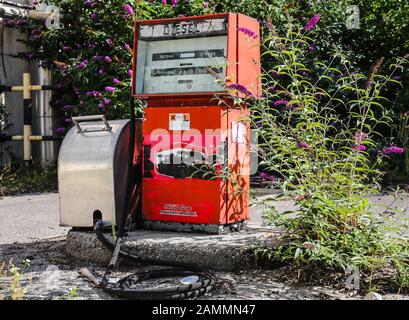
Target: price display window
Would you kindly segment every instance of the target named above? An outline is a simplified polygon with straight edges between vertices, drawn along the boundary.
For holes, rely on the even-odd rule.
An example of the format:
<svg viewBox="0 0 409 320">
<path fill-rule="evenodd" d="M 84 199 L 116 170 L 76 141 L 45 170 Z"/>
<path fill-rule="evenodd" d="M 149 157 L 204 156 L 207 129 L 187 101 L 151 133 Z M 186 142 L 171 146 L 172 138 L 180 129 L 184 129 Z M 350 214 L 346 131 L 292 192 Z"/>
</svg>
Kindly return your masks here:
<svg viewBox="0 0 409 320">
<path fill-rule="evenodd" d="M 138 30 L 135 94 L 153 94 L 196 93 L 220 92 L 224 91 L 226 77 L 228 17 L 199 20 L 185 21 L 157 24 L 140 24 Z"/>
</svg>

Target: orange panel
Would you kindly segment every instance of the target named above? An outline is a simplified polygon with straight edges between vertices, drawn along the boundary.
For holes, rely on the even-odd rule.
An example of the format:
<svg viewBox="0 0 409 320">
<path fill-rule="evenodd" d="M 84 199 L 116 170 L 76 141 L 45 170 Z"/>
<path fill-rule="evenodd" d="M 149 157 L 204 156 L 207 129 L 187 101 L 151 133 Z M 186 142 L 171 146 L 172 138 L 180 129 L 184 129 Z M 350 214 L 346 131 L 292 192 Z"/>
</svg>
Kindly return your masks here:
<svg viewBox="0 0 409 320">
<path fill-rule="evenodd" d="M 243 28 L 248 29 L 255 33 L 255 38 L 249 36 L 242 32 L 238 31 L 238 53 L 239 67 L 237 73 L 238 83 L 244 86 L 256 97 L 260 97 L 262 93 L 261 86 L 260 43 L 260 37 L 259 24 L 257 20 L 241 14 L 238 14 L 238 28 Z"/>
</svg>

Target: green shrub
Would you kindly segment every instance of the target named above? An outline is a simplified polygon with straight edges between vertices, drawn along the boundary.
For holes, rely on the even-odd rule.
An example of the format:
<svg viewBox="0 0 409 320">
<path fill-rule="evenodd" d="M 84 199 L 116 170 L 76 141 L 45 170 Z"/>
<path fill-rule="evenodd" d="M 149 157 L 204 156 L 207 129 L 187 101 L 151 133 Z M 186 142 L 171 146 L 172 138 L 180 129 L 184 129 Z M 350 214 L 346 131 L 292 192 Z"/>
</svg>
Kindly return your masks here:
<svg viewBox="0 0 409 320">
<path fill-rule="evenodd" d="M 281 261 L 290 262 L 300 268 L 313 265 L 345 271 L 348 267 L 356 267 L 363 273 L 390 268 L 396 271 L 394 279 L 400 286 L 408 288 L 409 278 L 407 239 L 387 235 L 382 224 L 372 215 L 367 195 L 378 190 L 381 173 L 370 161 L 370 150 L 374 149 L 379 127 L 389 125 L 391 121 L 388 111 L 384 106 L 384 92 L 392 87 L 401 85 L 392 76 L 401 71 L 407 60 L 401 58 L 386 66 L 381 58 L 373 65 L 368 75 L 362 74 L 354 68 L 348 56 L 336 49 L 329 63 L 316 59 L 312 64 L 310 46 L 316 35 L 313 31 L 319 19 L 317 15 L 304 26 L 288 21 L 285 35 L 280 36 L 272 24 L 264 37 L 264 59 L 271 59 L 271 67 L 263 71 L 264 95 L 260 100 L 249 97 L 245 100 L 232 96 L 237 104 L 248 103 L 252 111 L 252 117 L 242 121 L 249 121 L 258 133 L 261 164 L 271 174 L 279 175 L 282 179 L 281 187 L 284 194 L 292 194 L 300 206 L 295 217 L 288 217 L 288 212 L 280 215 L 271 205 L 265 215 L 271 222 L 285 229 L 284 243 L 274 252 L 263 252 Z M 390 147 L 377 154 L 378 161 L 391 152 L 400 151 Z"/>
<path fill-rule="evenodd" d="M 23 193 L 46 192 L 53 192 L 57 191 L 57 172 L 56 167 L 54 164 L 47 167 L 43 167 L 37 163 L 30 161 L 29 162 L 23 161 L 15 161 L 7 164 L 2 168 L 0 168 L 0 196 L 13 195 Z"/>
</svg>

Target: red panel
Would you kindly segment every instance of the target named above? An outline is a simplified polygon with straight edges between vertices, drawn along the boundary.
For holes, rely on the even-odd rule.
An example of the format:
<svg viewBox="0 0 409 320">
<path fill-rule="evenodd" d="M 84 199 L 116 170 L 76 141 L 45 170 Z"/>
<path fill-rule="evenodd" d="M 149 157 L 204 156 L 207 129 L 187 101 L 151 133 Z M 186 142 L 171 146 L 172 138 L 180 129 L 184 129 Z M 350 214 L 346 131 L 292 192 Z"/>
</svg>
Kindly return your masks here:
<svg viewBox="0 0 409 320">
<path fill-rule="evenodd" d="M 249 111 L 245 109 L 231 109 L 228 111 L 229 117 L 229 135 L 228 139 L 229 167 L 233 173 L 231 178 L 228 183 L 227 195 L 228 195 L 226 218 L 227 223 L 231 223 L 244 220 L 249 220 L 249 201 L 250 181 L 249 177 L 250 169 L 250 127 L 248 119 L 249 115 Z M 238 123 L 245 127 L 245 133 L 244 140 L 238 142 L 233 138 L 235 135 L 233 125 L 233 123 Z"/>
<path fill-rule="evenodd" d="M 220 185 L 220 181 L 210 181 L 194 179 L 185 179 L 181 180 L 175 179 L 162 180 L 145 178 L 143 180 L 143 216 L 145 220 L 182 222 L 206 224 L 223 224 L 226 222 L 221 220 Z M 165 214 L 168 212 L 172 214 Z"/>
<path fill-rule="evenodd" d="M 165 153 L 169 150 L 180 148 L 191 148 L 196 151 L 202 151 L 205 155 L 210 156 L 219 151 L 220 145 L 226 135 L 222 129 L 226 128 L 227 120 L 223 126 L 221 120 L 221 107 L 172 107 L 152 108 L 145 108 L 145 120 L 143 126 L 144 146 L 150 146 L 150 154 L 144 154 L 144 158 L 148 158 L 154 167 L 149 171 L 150 177 L 144 176 L 143 181 L 143 214 L 145 219 L 152 220 L 209 224 L 226 224 L 225 206 L 226 208 L 224 182 L 219 178 L 210 180 L 191 177 L 177 178 L 159 170 L 157 163 L 157 155 Z M 175 114 L 187 115 L 190 121 L 190 130 L 169 130 L 170 117 Z M 144 163 L 143 173 L 145 173 L 148 166 Z M 220 168 L 220 164 L 215 167 Z"/>
<path fill-rule="evenodd" d="M 242 32 L 238 31 L 238 58 L 239 62 L 238 75 L 238 83 L 245 86 L 255 97 L 260 97 L 262 93 L 261 88 L 261 80 L 260 73 L 261 75 L 260 52 L 260 28 L 257 20 L 241 14 L 238 14 L 238 28 L 244 28 L 249 29 L 255 33 L 256 37 L 254 38 L 249 36 Z"/>
<path fill-rule="evenodd" d="M 238 55 L 237 52 L 237 14 L 229 14 L 229 28 L 228 33 L 227 56 L 226 79 L 226 84 L 227 86 L 233 83 L 237 82 Z"/>
</svg>

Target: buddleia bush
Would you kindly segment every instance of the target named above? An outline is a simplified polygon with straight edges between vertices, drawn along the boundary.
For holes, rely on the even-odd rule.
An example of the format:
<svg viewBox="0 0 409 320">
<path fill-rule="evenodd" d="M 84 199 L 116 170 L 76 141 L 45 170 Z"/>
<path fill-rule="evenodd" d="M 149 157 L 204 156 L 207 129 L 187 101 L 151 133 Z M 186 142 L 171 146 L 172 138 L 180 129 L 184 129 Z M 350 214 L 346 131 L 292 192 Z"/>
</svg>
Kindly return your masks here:
<svg viewBox="0 0 409 320">
<path fill-rule="evenodd" d="M 249 118 L 241 120 L 250 122 L 259 138 L 258 148 L 261 166 L 271 174 L 280 177 L 283 194 L 292 196 L 300 208 L 293 217 L 292 212 L 278 213 L 274 206 L 266 204 L 266 217 L 269 222 L 285 229 L 284 243 L 276 250 L 266 252 L 271 258 L 290 263 L 300 268 L 313 265 L 338 270 L 345 270 L 350 267 L 356 267 L 364 274 L 383 269 L 395 270 L 394 281 L 407 288 L 409 284 L 408 253 L 408 239 L 395 232 L 388 235 L 384 229 L 385 224 L 374 218 L 367 195 L 378 191 L 381 173 L 369 158 L 375 156 L 378 161 L 389 154 L 402 152 L 402 148 L 390 146 L 373 154 L 379 127 L 389 125 L 391 121 L 388 110 L 384 108 L 384 91 L 393 87 L 400 87 L 400 82 L 394 79 L 395 74 L 402 72 L 407 60 L 401 57 L 387 66 L 382 58 L 373 64 L 369 74 L 363 74 L 355 69 L 347 54 L 335 49 L 328 63 L 319 59 L 311 60 L 311 47 L 314 42 L 314 29 L 321 19 L 317 14 L 305 25 L 295 24 L 290 18 L 284 35 L 278 34 L 273 24 L 269 24 L 263 40 L 263 59 L 269 62 L 269 68 L 262 71 L 263 95 L 259 100 L 249 96 L 245 99 L 232 95 L 237 105 L 248 104 L 253 115 Z M 233 85 L 230 90 L 245 93 L 248 89 Z M 255 41 L 250 36 L 247 41 Z"/>
</svg>

